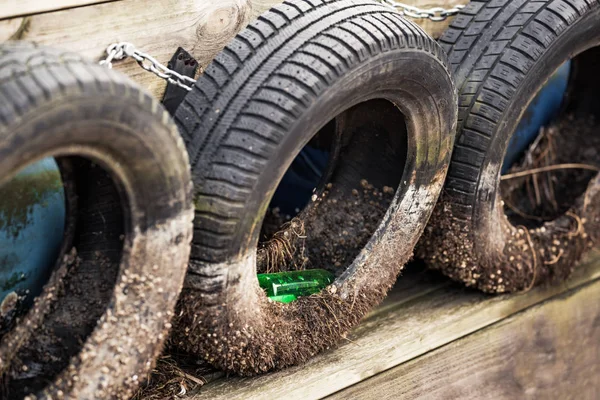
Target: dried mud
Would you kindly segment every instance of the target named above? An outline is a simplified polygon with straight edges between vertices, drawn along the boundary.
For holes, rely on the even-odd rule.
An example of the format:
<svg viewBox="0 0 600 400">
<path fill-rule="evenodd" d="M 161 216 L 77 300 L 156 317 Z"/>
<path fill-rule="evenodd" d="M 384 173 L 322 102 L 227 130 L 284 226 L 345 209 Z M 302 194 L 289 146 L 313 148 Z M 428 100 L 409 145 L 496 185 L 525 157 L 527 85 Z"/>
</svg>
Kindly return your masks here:
<svg viewBox="0 0 600 400">
<path fill-rule="evenodd" d="M 0 346 L 0 370 L 4 372 L 0 398 L 130 398 L 145 375 L 150 371 L 171 326 L 172 310 L 183 281 L 191 241 L 193 210 L 189 207 L 163 222 L 154 224 L 143 232 L 135 225 L 127 238 L 123 226 L 122 208 L 118 202 L 99 203 L 98 199 L 118 199 L 115 186 L 104 171 L 99 176 L 88 174 L 86 169 L 80 168 L 81 179 L 97 183 L 86 187 L 77 179 L 65 179 L 71 212 L 61 254 L 66 254 L 51 276 L 41 295 L 34 299 L 34 305 L 2 339 Z M 80 188 L 77 194 L 72 190 L 76 185 Z"/>
<path fill-rule="evenodd" d="M 18 346 L 19 350 L 12 361 L 5 377 L 7 394 L 13 397 L 20 397 L 43 390 L 46 385 L 68 366 L 71 359 L 80 349 L 82 344 L 94 328 L 98 320 L 106 308 L 106 304 L 112 293 L 119 263 L 104 259 L 94 262 L 93 268 L 83 266 L 74 248 L 64 260 L 67 270 L 55 287 L 49 289 L 49 295 L 37 299 L 31 314 L 44 315 L 44 321 L 30 328 L 26 340 Z"/>
<path fill-rule="evenodd" d="M 438 269 L 451 278 L 490 293 L 500 293 L 527 290 L 540 283 L 562 281 L 568 277 L 586 251 L 600 242 L 600 174 L 583 168 L 560 168 L 503 181 L 500 186 L 502 192 L 497 194 L 495 214 L 490 217 L 490 226 L 499 226 L 498 230 L 491 232 L 476 232 L 473 228 L 474 221 L 462 221 L 453 217 L 449 199 L 444 196 L 438 204 L 417 250 L 417 256 L 425 260 L 430 267 Z M 590 167 L 600 167 L 600 125 L 592 117 L 576 119 L 568 117 L 544 129 L 521 161 L 511 169 L 510 173 L 561 164 L 584 164 Z M 493 249 L 483 249 L 480 243 L 487 241 L 494 243 Z"/>
<path fill-rule="evenodd" d="M 398 270 L 389 270 L 372 278 L 392 283 L 380 285 L 378 291 L 372 291 L 367 294 L 354 290 L 352 283 L 347 284 L 351 295 L 345 298 L 337 292 L 336 286 L 330 286 L 329 289 L 308 297 L 302 297 L 293 303 L 285 304 L 269 301 L 261 292 L 261 288 L 254 288 L 254 294 L 258 300 L 251 305 L 257 310 L 241 310 L 245 313 L 261 314 L 253 320 L 267 322 L 263 324 L 249 325 L 247 320 L 236 320 L 236 315 L 229 314 L 225 308 L 207 306 L 191 289 L 185 289 L 180 297 L 182 316 L 175 319 L 178 329 L 174 330 L 172 337 L 174 346 L 194 354 L 200 354 L 211 364 L 220 369 L 232 371 L 243 376 L 250 376 L 304 362 L 321 352 L 335 345 L 353 327 L 357 324 L 371 308 L 382 300 L 394 281 L 395 276 L 405 260 L 399 260 Z M 245 328 L 231 332 L 228 324 L 220 324 L 221 320 L 227 320 L 233 326 L 241 326 Z M 197 324 L 197 320 L 204 319 L 211 321 L 205 324 Z"/>
<path fill-rule="evenodd" d="M 326 269 L 338 275 L 351 263 L 358 253 L 369 241 L 394 197 L 394 189 L 388 186 L 378 189 L 363 178 L 346 196 L 340 195 L 331 183 L 327 185 L 320 196 L 314 196 L 309 205 L 295 217 L 282 216 L 277 209 L 270 209 L 263 224 L 262 241 L 259 245 L 257 256 L 257 272 L 261 273 L 309 269 Z"/>
<path fill-rule="evenodd" d="M 233 288 L 210 299 L 198 296 L 193 288 L 184 288 L 179 303 L 179 312 L 175 318 L 170 347 L 192 354 L 198 354 L 215 367 L 247 376 L 304 362 L 320 352 L 333 346 L 375 306 L 383 299 L 412 253 L 401 246 L 387 252 L 375 247 L 368 255 L 370 261 L 361 260 L 361 267 L 340 285 L 334 284 L 316 294 L 286 304 L 270 301 L 258 286 L 256 279 L 240 285 L 240 294 Z M 271 255 L 267 257 L 268 242 L 254 255 L 229 268 L 229 272 L 252 267 L 258 261 L 258 271 L 273 271 L 300 268 L 325 268 L 340 276 L 359 254 L 365 254 L 363 249 L 375 231 L 394 196 L 394 191 L 390 187 L 377 189 L 364 180 L 353 185 L 327 185 L 321 196 L 312 199 L 311 205 L 285 225 L 291 239 L 286 248 L 297 250 L 286 257 L 279 257 L 286 262 L 275 264 L 269 261 L 275 258 Z M 244 298 L 234 312 L 230 312 L 224 304 L 239 296 Z M 300 226 L 304 235 L 296 234 Z M 243 327 L 233 332 L 232 327 Z M 284 237 L 279 230 L 275 235 Z"/>
</svg>

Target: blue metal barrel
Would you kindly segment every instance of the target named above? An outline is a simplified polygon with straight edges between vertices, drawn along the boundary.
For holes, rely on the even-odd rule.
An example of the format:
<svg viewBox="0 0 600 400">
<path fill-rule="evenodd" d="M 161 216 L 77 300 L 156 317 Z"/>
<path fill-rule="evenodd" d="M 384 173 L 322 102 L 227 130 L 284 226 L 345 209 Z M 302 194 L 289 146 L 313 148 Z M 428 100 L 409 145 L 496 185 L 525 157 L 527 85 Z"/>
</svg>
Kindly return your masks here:
<svg viewBox="0 0 600 400">
<path fill-rule="evenodd" d="M 278 207 L 283 215 L 295 216 L 297 211 L 303 209 L 311 198 L 313 191 L 319 183 L 323 172 L 327 165 L 329 157 L 329 152 L 315 148 L 310 146 L 306 146 L 293 161 L 276 190 L 271 202 L 271 207 Z"/>
<path fill-rule="evenodd" d="M 566 61 L 555 73 L 548 82 L 536 96 L 526 110 L 514 134 L 509 143 L 505 157 L 503 166 L 502 173 L 506 173 L 514 163 L 520 159 L 525 151 L 538 135 L 541 127 L 547 125 L 560 110 L 565 92 L 567 88 L 571 65 L 571 61 Z"/>
<path fill-rule="evenodd" d="M 0 187 L 0 302 L 13 292 L 24 299 L 24 304 L 30 304 L 35 296 L 39 294 L 55 263 L 62 243 L 65 224 L 66 211 L 64 190 L 58 166 L 53 158 L 47 158 L 22 170 L 12 179 Z"/>
</svg>

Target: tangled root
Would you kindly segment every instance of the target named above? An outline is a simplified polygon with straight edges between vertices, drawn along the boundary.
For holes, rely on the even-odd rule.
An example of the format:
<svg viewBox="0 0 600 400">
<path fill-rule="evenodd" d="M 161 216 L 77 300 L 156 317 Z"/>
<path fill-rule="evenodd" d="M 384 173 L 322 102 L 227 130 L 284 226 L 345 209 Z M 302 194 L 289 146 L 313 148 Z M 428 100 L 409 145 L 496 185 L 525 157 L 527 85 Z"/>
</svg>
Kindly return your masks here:
<svg viewBox="0 0 600 400">
<path fill-rule="evenodd" d="M 299 218 L 293 218 L 292 220 L 283 224 L 280 230 L 273 234 L 267 241 L 262 244 L 257 253 L 257 273 L 270 273 L 291 270 L 303 270 L 307 260 L 305 253 L 305 248 L 306 234 L 304 222 Z"/>
</svg>

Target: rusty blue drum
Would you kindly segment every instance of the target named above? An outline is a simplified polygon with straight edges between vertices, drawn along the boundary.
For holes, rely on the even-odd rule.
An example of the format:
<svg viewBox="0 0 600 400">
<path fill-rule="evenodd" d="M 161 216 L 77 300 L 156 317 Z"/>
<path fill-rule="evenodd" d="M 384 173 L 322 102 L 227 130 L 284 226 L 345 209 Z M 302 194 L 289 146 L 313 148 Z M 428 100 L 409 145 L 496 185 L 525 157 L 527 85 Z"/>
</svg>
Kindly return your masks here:
<svg viewBox="0 0 600 400">
<path fill-rule="evenodd" d="M 526 110 L 514 134 L 511 138 L 505 155 L 502 173 L 506 173 L 514 163 L 520 159 L 525 151 L 535 139 L 538 136 L 540 128 L 547 125 L 559 112 L 562 105 L 565 92 L 567 88 L 571 67 L 571 61 L 566 61 L 555 73 L 541 90 L 536 95 Z"/>
<path fill-rule="evenodd" d="M 14 312 L 13 308 L 18 304 L 28 306 L 39 293 L 50 274 L 58 256 L 63 238 L 66 213 L 65 196 L 59 168 L 53 158 L 47 158 L 20 171 L 17 175 L 0 187 L 0 300 L 2 304 L 1 315 L 7 317 Z"/>
</svg>

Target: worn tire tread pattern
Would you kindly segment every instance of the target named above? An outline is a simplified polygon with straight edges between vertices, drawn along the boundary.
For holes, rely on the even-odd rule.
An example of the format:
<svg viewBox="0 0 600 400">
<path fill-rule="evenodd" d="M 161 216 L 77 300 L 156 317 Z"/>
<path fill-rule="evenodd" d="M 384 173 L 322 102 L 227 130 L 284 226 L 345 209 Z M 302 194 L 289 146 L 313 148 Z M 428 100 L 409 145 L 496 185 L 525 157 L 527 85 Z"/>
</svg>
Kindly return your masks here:
<svg viewBox="0 0 600 400">
<path fill-rule="evenodd" d="M 472 219 L 473 205 L 476 201 L 476 189 L 485 155 L 489 150 L 489 145 L 511 95 L 516 91 L 530 69 L 553 40 L 567 29 L 577 16 L 598 5 L 598 0 L 556 0 L 552 1 L 493 0 L 470 2 L 455 19 L 439 41 L 447 53 L 452 70 L 456 75 L 459 95 L 458 134 L 445 189 L 453 201 L 468 207 L 455 207 L 454 217 L 461 220 Z M 488 40 L 488 45 L 484 47 L 479 44 Z M 473 61 L 465 61 L 467 56 Z"/>
<path fill-rule="evenodd" d="M 4 43 L 0 53 L 0 94 L 3 107 L 0 107 L 0 130 L 4 130 L 15 118 L 19 118 L 28 112 L 31 108 L 36 106 L 42 92 L 45 100 L 49 99 L 51 93 L 54 100 L 62 96 L 73 94 L 74 86 L 68 85 L 68 81 L 76 82 L 79 94 L 90 91 L 100 91 L 114 95 L 124 96 L 144 107 L 151 105 L 147 109 L 151 111 L 157 118 L 165 123 L 170 119 L 170 115 L 164 108 L 159 106 L 159 102 L 149 94 L 130 84 L 125 76 L 107 68 L 96 68 L 82 57 L 76 53 L 45 47 L 40 49 L 35 43 L 25 42 Z M 176 127 L 172 126 L 170 134 L 187 160 L 187 151 Z M 10 102 L 6 93 L 10 85 L 18 85 L 19 91 L 10 90 Z M 15 101 L 20 105 L 14 108 Z M 44 80 L 40 79 L 40 75 L 44 75 Z"/>
<path fill-rule="evenodd" d="M 429 53 L 446 66 L 444 51 L 417 26 L 386 7 L 368 0 L 354 0 L 339 3 L 315 0 L 295 0 L 285 2 L 262 15 L 242 32 L 216 57 L 179 108 L 175 117 L 190 154 L 196 189 L 196 203 L 213 204 L 210 210 L 196 210 L 193 260 L 210 263 L 223 261 L 236 232 L 236 225 L 244 211 L 244 201 L 268 159 L 266 155 L 276 148 L 299 114 L 328 86 L 352 66 L 370 56 L 397 48 L 410 48 Z M 274 33 L 275 29 L 279 30 L 276 41 L 268 40 Z M 208 170 L 198 170 L 195 165 L 210 166 Z M 228 193 L 226 200 L 221 193 Z"/>
</svg>

